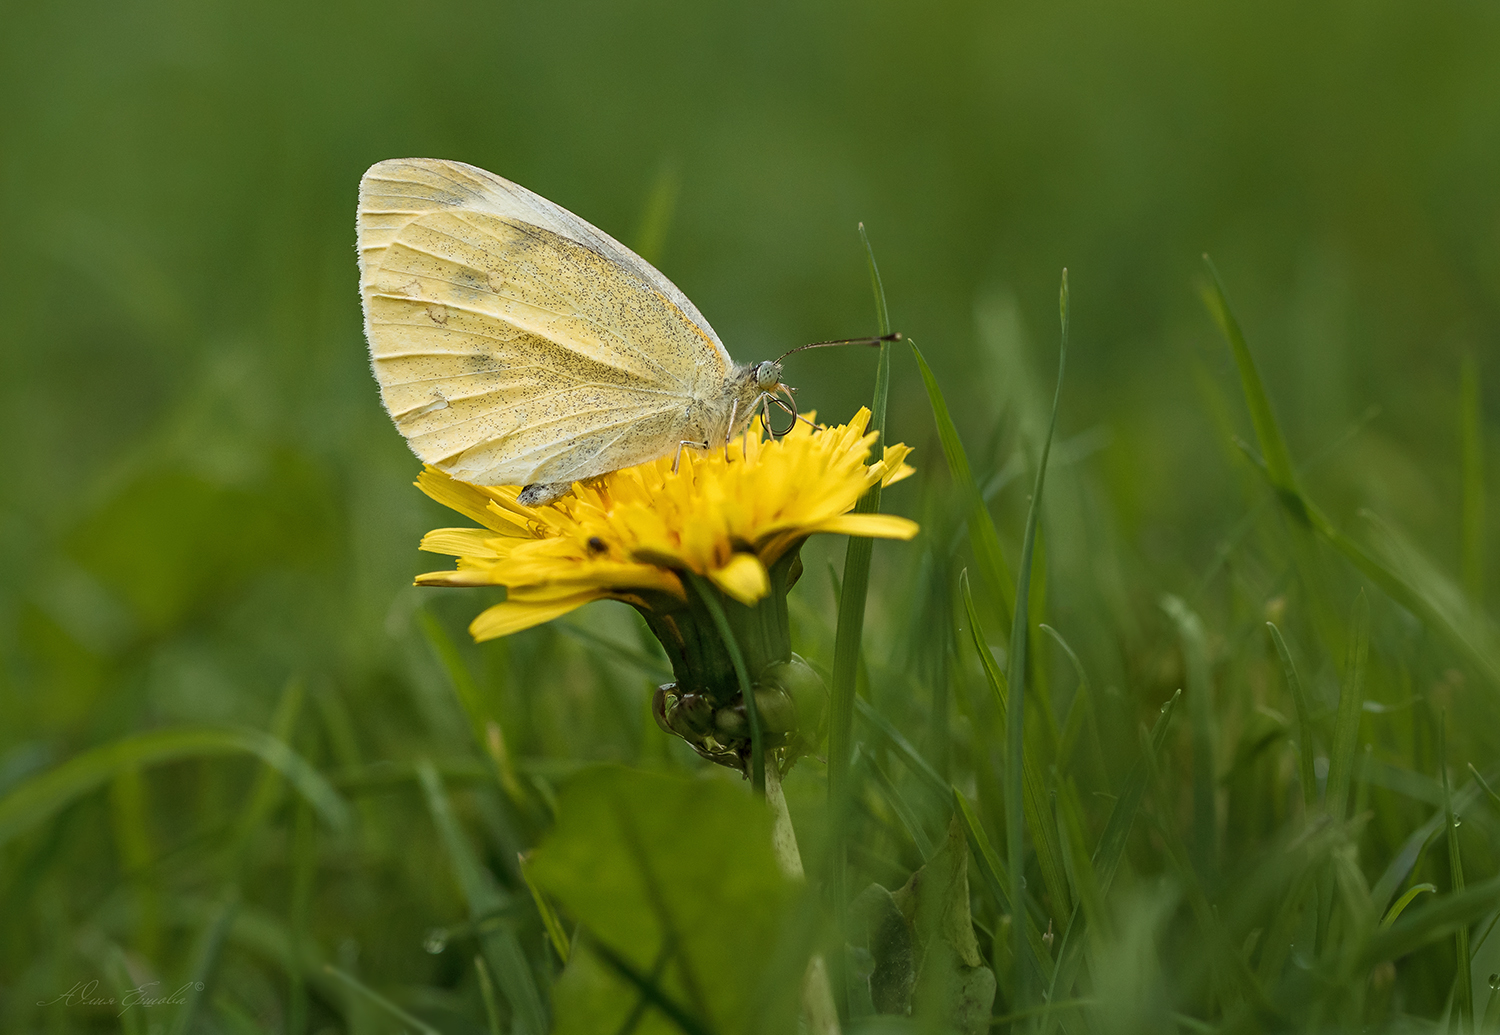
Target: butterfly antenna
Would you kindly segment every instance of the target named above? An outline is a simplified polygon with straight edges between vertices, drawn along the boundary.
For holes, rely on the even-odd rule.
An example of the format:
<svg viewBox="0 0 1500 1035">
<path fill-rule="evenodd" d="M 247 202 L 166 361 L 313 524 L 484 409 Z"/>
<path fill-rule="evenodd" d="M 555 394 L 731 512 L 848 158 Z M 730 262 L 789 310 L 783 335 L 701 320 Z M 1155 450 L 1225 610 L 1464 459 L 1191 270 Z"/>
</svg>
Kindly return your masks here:
<svg viewBox="0 0 1500 1035">
<path fill-rule="evenodd" d="M 893 332 L 887 335 L 822 341 L 806 344 L 792 349 L 778 357 L 775 362 L 779 362 L 791 354 L 813 348 L 849 345 L 861 345 L 874 346 L 889 342 L 895 342 L 903 340 L 901 332 Z"/>
</svg>

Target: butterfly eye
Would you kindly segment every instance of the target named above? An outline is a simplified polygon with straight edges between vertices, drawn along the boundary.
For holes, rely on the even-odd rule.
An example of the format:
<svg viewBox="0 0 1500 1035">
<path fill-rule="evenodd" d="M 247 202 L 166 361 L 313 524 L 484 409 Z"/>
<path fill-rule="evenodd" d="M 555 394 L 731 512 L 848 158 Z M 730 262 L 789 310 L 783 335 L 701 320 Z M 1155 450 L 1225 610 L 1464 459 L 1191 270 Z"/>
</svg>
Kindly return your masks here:
<svg viewBox="0 0 1500 1035">
<path fill-rule="evenodd" d="M 771 391 L 780 382 L 782 371 L 779 363 L 772 361 L 766 361 L 757 365 L 755 369 L 755 379 L 757 387 L 763 391 Z"/>
</svg>

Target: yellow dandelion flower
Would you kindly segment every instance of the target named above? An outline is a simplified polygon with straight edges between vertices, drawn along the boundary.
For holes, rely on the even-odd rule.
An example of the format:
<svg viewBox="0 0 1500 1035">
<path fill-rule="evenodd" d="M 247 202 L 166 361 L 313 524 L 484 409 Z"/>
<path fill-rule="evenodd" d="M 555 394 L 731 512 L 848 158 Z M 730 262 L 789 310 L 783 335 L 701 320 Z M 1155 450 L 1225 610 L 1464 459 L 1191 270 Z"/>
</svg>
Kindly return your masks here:
<svg viewBox="0 0 1500 1035">
<path fill-rule="evenodd" d="M 748 607 L 772 594 L 772 568 L 794 555 L 807 536 L 822 532 L 909 540 L 918 530 L 915 523 L 895 515 L 850 513 L 858 499 L 877 482 L 888 485 L 911 474 L 905 445 L 886 446 L 879 461 L 865 464 L 878 435 L 866 430 L 870 412 L 863 408 L 848 424 L 815 429 L 800 422 L 785 436 L 764 440 L 756 427 L 725 451 L 683 452 L 675 471 L 671 456 L 592 479 L 554 502 L 530 508 L 517 502 L 518 487 L 472 486 L 428 466 L 416 484 L 431 497 L 484 527 L 437 529 L 423 538 L 421 549 L 458 557 L 456 569 L 419 575 L 417 584 L 443 586 L 505 585 L 508 599 L 479 614 L 469 629 L 477 640 L 495 638 L 538 625 L 600 598 L 620 599 L 659 614 L 688 599 L 683 573 L 701 574 L 730 599 Z"/>
</svg>

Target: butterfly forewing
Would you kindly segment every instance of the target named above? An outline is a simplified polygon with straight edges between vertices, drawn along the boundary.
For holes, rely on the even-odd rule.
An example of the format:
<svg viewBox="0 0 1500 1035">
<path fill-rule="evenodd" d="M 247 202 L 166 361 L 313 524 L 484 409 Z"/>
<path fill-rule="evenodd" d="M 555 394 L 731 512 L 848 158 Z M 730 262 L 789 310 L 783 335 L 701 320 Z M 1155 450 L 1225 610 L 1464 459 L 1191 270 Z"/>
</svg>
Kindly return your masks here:
<svg viewBox="0 0 1500 1035">
<path fill-rule="evenodd" d="M 464 479 L 488 484 L 570 481 L 651 459 L 676 447 L 692 399 L 719 388 L 731 365 L 726 352 L 696 310 L 655 270 L 598 230 L 528 191 L 469 166 L 429 160 L 398 160 L 375 165 L 362 181 L 359 236 L 367 337 L 385 405 L 418 456 Z"/>
</svg>

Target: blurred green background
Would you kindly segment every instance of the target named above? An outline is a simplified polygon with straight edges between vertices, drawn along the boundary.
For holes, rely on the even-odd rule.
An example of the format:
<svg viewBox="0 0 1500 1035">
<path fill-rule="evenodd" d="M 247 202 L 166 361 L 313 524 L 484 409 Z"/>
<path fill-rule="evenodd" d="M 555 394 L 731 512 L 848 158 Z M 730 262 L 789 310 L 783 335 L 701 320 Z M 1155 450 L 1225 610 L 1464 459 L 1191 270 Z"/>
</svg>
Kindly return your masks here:
<svg viewBox="0 0 1500 1035">
<path fill-rule="evenodd" d="M 241 2 L 9 3 L 0 11 L 0 398 L 0 792 L 81 748 L 180 721 L 266 724 L 290 676 L 343 703 L 365 760 L 407 756 L 452 719 L 423 687 L 439 679 L 410 619 L 425 604 L 458 636 L 483 594 L 416 593 L 411 576 L 447 563 L 415 551 L 422 531 L 453 522 L 409 485 L 418 467 L 380 407 L 362 340 L 353 243 L 356 183 L 373 161 L 415 155 L 467 160 L 524 184 L 644 251 L 695 301 L 739 360 L 768 358 L 802 342 L 871 332 L 874 314 L 856 225 L 863 220 L 880 262 L 894 321 L 933 361 L 984 484 L 1050 390 L 1059 270 L 1070 268 L 1075 334 L 1060 423 L 1061 458 L 1086 470 L 1123 573 L 1116 597 L 1148 617 L 1160 592 L 1190 593 L 1247 507 L 1247 472 L 1227 433 L 1250 434 L 1227 354 L 1195 293 L 1204 251 L 1216 258 L 1299 458 L 1324 457 L 1306 473 L 1313 493 L 1343 525 L 1365 505 L 1404 528 L 1450 573 L 1460 570 L 1459 382 L 1463 357 L 1476 357 L 1484 397 L 1495 398 L 1500 268 L 1500 8 L 1473 0 L 1268 2 L 844 3 Z M 637 699 L 526 695 L 527 674 L 561 641 L 541 633 L 471 654 L 477 665 L 515 665 L 516 751 L 535 757 L 627 757 L 662 752 Z M 47 919 L 13 927 L 2 985 L 31 989 L 27 949 L 78 923 L 111 892 L 109 820 L 100 807 L 69 826 L 55 855 L 14 854 L 0 914 L 39 894 Z M 919 517 L 943 466 L 916 367 L 895 352 L 891 437 L 915 444 L 925 480 L 889 493 L 887 505 Z M 841 420 L 868 399 L 874 363 L 863 350 L 818 350 L 788 364 L 804 405 Z M 155 818 L 157 837 L 185 853 L 249 777 L 178 771 L 183 811 Z M 395 956 L 414 950 L 430 911 L 394 881 L 362 888 L 364 907 L 388 909 Z M 1026 490 L 1011 485 L 1001 526 L 1016 531 Z M 893 547 L 876 557 L 894 593 Z M 1098 630 L 1093 655 L 1125 635 Z"/>
</svg>

